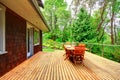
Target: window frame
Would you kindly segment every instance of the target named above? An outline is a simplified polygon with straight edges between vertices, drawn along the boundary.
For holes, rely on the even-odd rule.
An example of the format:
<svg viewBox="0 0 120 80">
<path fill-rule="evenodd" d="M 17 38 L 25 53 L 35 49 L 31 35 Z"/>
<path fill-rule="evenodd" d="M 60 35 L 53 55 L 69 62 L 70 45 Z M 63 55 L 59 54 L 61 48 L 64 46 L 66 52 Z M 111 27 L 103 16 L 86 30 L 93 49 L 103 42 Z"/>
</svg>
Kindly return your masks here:
<svg viewBox="0 0 120 80">
<path fill-rule="evenodd" d="M 33 32 L 34 37 L 33 37 L 34 39 L 33 44 L 35 45 L 33 46 L 40 45 L 40 33 L 38 29 L 36 29 L 38 30 L 34 29 L 34 34 Z M 38 36 L 37 34 L 38 40 L 37 41 L 39 42 L 35 43 L 34 40 L 35 42 L 35 32 L 37 32 Z"/>
<path fill-rule="evenodd" d="M 4 50 L 6 50 L 5 47 L 5 15 L 6 9 L 1 3 L 0 5 L 0 18 L 1 16 L 0 21 L 0 55 L 3 54 L 4 54 L 8 52 Z"/>
</svg>

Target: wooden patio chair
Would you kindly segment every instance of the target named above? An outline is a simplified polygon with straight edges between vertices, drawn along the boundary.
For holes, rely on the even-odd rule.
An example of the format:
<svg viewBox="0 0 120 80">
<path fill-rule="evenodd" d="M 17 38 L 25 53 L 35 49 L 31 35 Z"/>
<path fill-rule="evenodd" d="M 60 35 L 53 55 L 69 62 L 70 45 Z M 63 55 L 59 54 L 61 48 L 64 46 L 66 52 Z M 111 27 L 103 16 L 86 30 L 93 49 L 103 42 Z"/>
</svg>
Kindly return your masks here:
<svg viewBox="0 0 120 80">
<path fill-rule="evenodd" d="M 69 42 L 65 42 L 63 45 L 64 50 L 65 50 L 65 54 L 62 54 L 64 55 L 62 56 L 67 55 L 68 52 L 66 48 L 65 47 L 65 45 L 71 45 L 71 43 Z"/>
<path fill-rule="evenodd" d="M 86 51 L 85 46 L 75 46 L 75 49 L 72 54 L 73 56 L 73 63 L 74 61 L 75 65 L 78 60 L 80 62 L 83 63 L 85 51 L 85 49 Z"/>
<path fill-rule="evenodd" d="M 65 49 L 65 54 L 63 54 L 63 56 L 67 54 L 67 48 L 66 50 L 65 45 L 63 45 L 64 51 Z"/>
<path fill-rule="evenodd" d="M 83 47 L 85 47 L 85 50 L 89 50 L 90 49 L 86 48 L 86 45 L 82 43 L 79 43 L 78 46 Z"/>
<path fill-rule="evenodd" d="M 85 44 L 81 43 L 79 43 L 78 46 L 86 47 Z"/>
<path fill-rule="evenodd" d="M 65 49 L 65 54 L 63 54 L 63 56 L 66 55 L 66 58 L 63 60 L 65 60 L 69 57 L 70 53 L 70 51 L 66 49 L 65 45 L 63 45 L 64 51 Z"/>
</svg>

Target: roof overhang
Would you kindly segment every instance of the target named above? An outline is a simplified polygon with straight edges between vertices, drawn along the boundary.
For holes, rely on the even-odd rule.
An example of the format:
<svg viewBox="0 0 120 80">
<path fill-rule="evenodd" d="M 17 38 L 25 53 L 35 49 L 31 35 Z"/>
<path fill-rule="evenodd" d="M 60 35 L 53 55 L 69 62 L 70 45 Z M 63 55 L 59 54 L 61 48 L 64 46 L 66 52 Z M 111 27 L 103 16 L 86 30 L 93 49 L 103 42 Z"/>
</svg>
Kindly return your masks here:
<svg viewBox="0 0 120 80">
<path fill-rule="evenodd" d="M 44 8 L 43 4 L 41 0 L 37 0 L 38 4 L 40 7 Z"/>
<path fill-rule="evenodd" d="M 35 26 L 33 27 L 35 27 L 42 30 L 43 31 L 49 31 L 48 25 L 47 24 L 40 10 L 40 8 L 37 0 L 18 0 L 14 1 L 8 0 L 0 0 L 1 3 L 10 9 L 14 12 L 18 14 L 18 15 L 22 17 L 27 21 L 33 25 Z"/>
</svg>

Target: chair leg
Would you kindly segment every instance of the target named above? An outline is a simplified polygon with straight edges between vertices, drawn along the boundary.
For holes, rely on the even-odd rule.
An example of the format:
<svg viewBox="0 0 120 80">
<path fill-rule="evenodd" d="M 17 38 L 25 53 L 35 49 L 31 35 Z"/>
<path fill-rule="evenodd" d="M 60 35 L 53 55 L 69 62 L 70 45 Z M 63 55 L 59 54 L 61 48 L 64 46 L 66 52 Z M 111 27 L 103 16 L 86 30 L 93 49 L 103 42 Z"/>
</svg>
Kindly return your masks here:
<svg viewBox="0 0 120 80">
<path fill-rule="evenodd" d="M 83 59 L 81 63 L 84 67 L 84 64 Z"/>
<path fill-rule="evenodd" d="M 83 63 L 84 57 L 84 55 L 81 55 L 81 63 L 84 67 L 84 61 Z"/>
<path fill-rule="evenodd" d="M 73 61 L 76 65 L 76 57 L 77 56 L 73 55 Z"/>
<path fill-rule="evenodd" d="M 65 56 L 67 54 L 65 53 L 62 55 Z"/>
<path fill-rule="evenodd" d="M 66 58 L 63 60 L 67 60 L 65 59 L 69 58 L 69 56 L 70 55 L 66 54 Z"/>
</svg>

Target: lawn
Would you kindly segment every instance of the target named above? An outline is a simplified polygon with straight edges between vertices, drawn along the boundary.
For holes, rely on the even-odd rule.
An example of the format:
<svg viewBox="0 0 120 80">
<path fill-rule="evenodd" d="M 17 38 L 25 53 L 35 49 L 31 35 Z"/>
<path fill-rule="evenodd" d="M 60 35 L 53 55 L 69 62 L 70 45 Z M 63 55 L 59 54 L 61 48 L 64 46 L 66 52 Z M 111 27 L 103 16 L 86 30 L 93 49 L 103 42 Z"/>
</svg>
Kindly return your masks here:
<svg viewBox="0 0 120 80">
<path fill-rule="evenodd" d="M 44 47 L 43 52 L 54 52 L 54 49 L 49 48 L 45 48 Z"/>
</svg>

